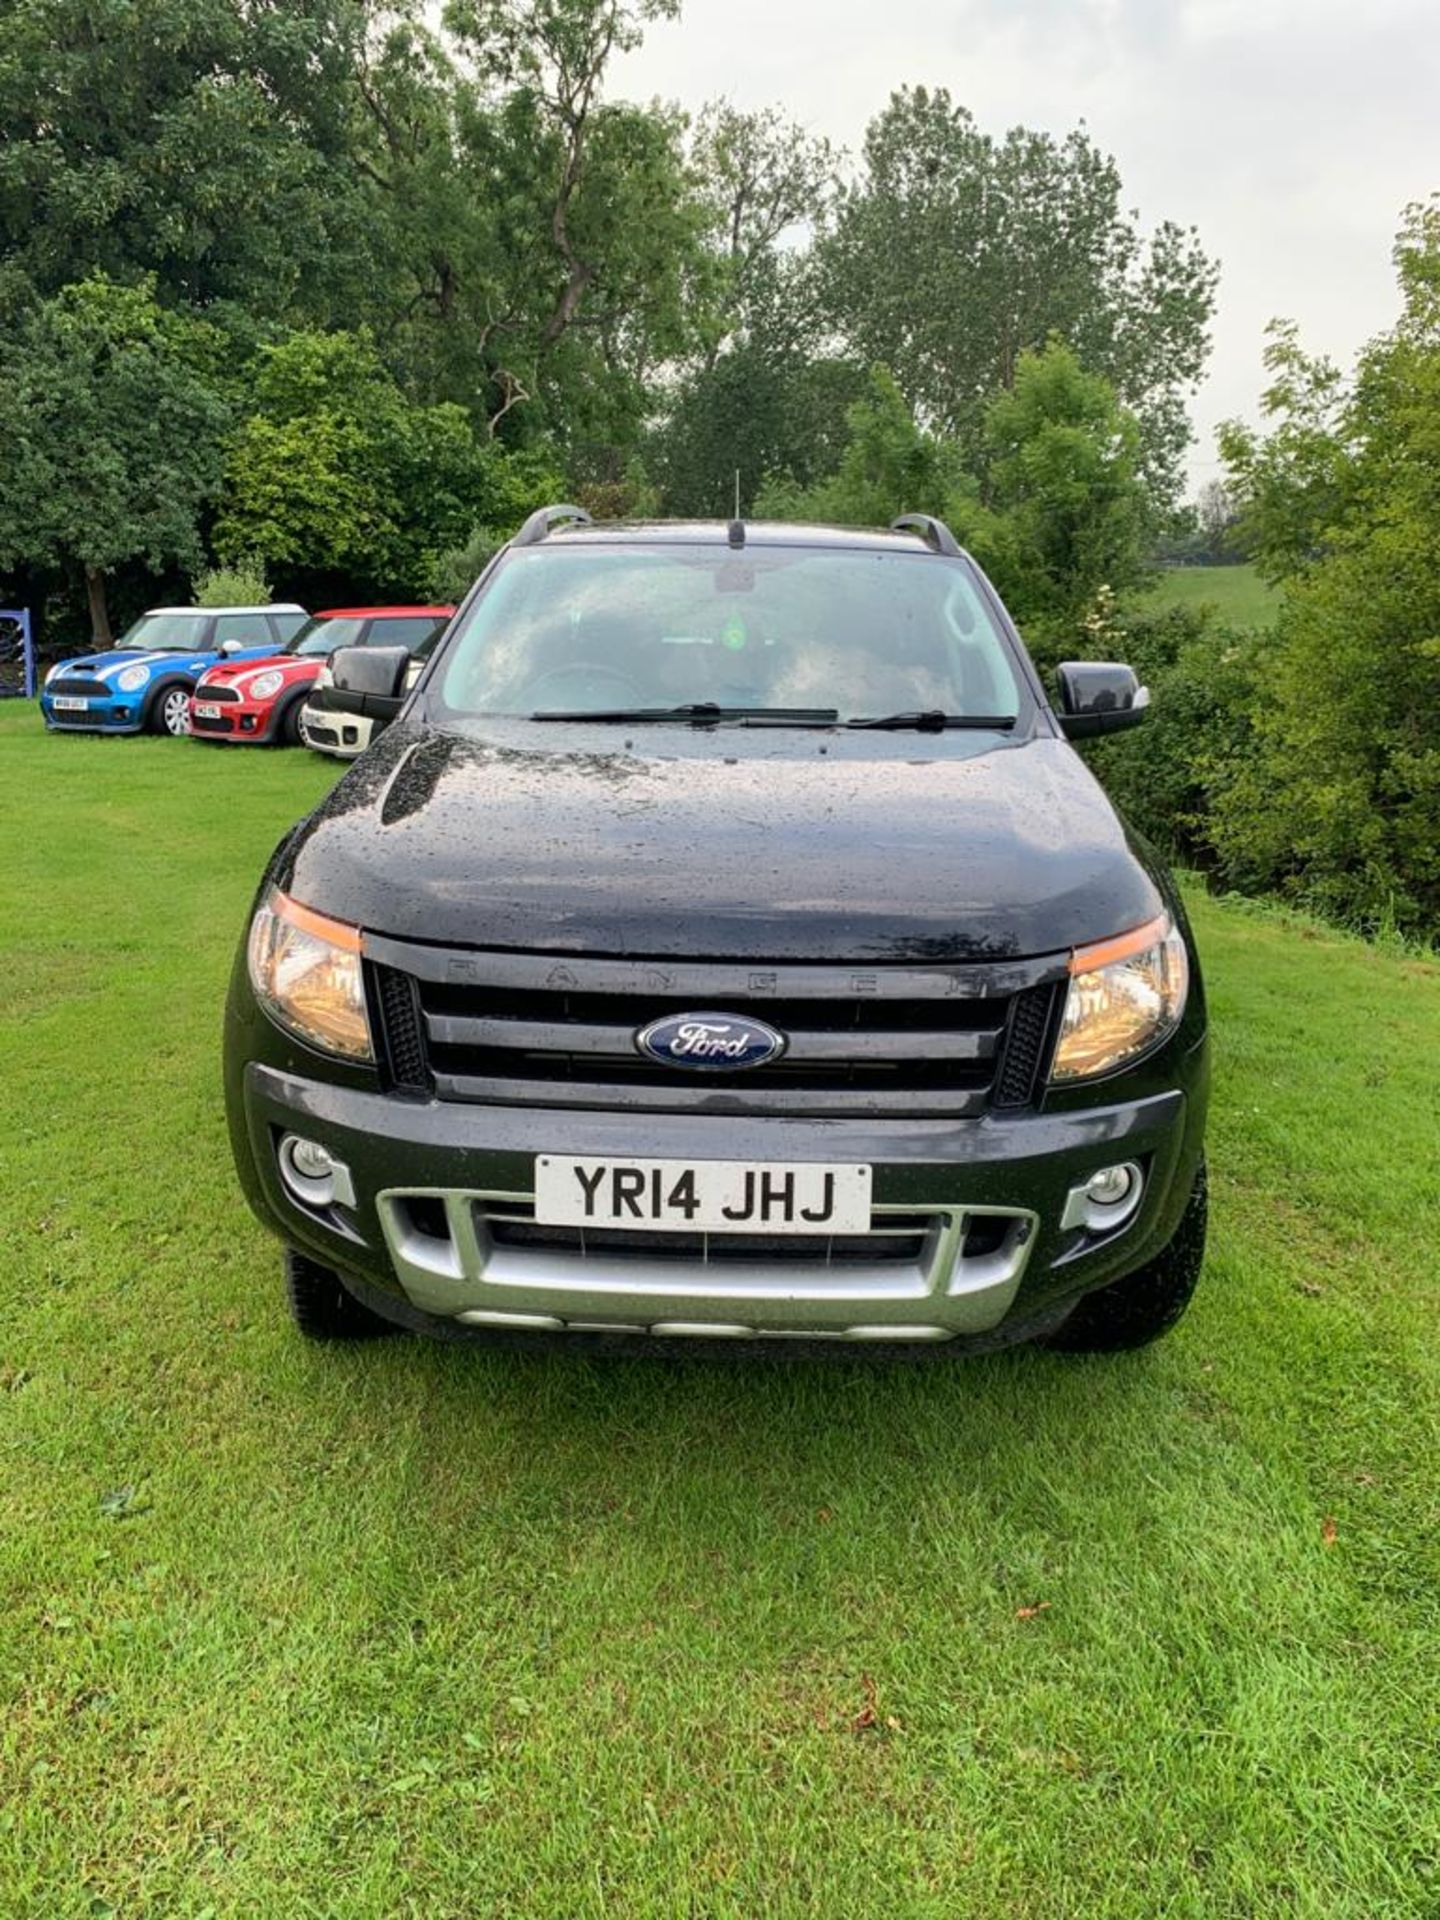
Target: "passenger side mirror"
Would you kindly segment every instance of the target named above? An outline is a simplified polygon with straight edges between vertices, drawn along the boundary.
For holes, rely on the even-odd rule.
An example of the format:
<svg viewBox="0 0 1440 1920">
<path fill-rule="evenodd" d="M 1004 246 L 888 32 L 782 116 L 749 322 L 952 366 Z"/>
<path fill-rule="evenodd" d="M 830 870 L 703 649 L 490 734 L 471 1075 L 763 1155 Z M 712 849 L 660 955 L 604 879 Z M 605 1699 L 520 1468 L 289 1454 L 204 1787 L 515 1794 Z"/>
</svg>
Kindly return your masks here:
<svg viewBox="0 0 1440 1920">
<path fill-rule="evenodd" d="M 1056 669 L 1060 695 L 1059 718 L 1063 734 L 1070 740 L 1085 739 L 1133 727 L 1145 718 L 1150 698 L 1148 689 L 1140 685 L 1133 670 L 1126 664 L 1110 662 L 1065 662 Z"/>
<path fill-rule="evenodd" d="M 411 657 L 407 649 L 400 647 L 343 647 L 331 654 L 329 665 L 332 684 L 328 692 L 327 704 L 338 710 L 363 714 L 382 721 L 393 719 L 403 701 L 405 680 Z"/>
<path fill-rule="evenodd" d="M 222 657 L 230 657 L 242 651 L 242 642 L 231 639 L 221 642 L 218 650 Z"/>
</svg>

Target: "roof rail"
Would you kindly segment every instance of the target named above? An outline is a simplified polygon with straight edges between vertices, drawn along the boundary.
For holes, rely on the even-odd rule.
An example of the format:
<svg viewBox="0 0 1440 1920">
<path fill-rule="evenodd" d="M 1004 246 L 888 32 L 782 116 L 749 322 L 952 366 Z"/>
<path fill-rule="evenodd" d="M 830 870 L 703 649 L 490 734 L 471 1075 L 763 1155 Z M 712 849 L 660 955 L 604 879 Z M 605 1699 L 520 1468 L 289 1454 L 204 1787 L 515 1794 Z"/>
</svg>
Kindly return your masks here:
<svg viewBox="0 0 1440 1920">
<path fill-rule="evenodd" d="M 890 531 L 916 531 L 935 552 L 956 557 L 962 553 L 961 547 L 945 523 L 935 516 L 917 513 L 906 513 L 891 522 Z"/>
<path fill-rule="evenodd" d="M 537 509 L 525 521 L 511 543 L 515 546 L 528 546 L 542 542 L 556 526 L 566 523 L 592 524 L 592 517 L 585 509 L 569 504 L 559 504 Z"/>
</svg>

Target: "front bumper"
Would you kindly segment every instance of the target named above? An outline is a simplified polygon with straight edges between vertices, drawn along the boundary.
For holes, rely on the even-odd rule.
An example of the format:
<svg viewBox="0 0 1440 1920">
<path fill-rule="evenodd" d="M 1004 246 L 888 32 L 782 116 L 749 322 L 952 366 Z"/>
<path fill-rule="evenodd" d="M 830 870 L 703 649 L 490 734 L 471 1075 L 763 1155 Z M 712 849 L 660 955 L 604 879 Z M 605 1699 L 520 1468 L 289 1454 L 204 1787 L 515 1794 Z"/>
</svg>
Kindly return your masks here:
<svg viewBox="0 0 1440 1920">
<path fill-rule="evenodd" d="M 1002 1343 L 1059 1322 L 1076 1298 L 1141 1266 L 1170 1240 L 1190 1192 L 1201 1155 L 1206 1089 L 1203 1041 L 1180 1060 L 1171 1086 L 1080 1110 L 951 1121 L 802 1120 L 496 1108 L 406 1099 L 251 1060 L 231 1073 L 230 1116 L 237 1163 L 253 1209 L 279 1236 L 341 1272 L 368 1303 L 403 1323 L 454 1334 L 500 1328 L 554 1332 Z M 799 1261 L 783 1248 L 733 1261 L 692 1250 L 675 1258 L 525 1233 L 536 1156 L 546 1152 L 614 1159 L 868 1162 L 874 1170 L 873 1255 L 862 1245 Z M 1100 1166 L 1133 1160 L 1146 1175 L 1141 1205 L 1121 1227 L 1097 1234 L 1064 1222 L 1074 1193 Z M 348 1169 L 350 1187 L 332 1206 L 300 1205 L 281 1183 L 276 1148 L 287 1131 L 320 1141 Z"/>
<path fill-rule="evenodd" d="M 201 690 L 190 700 L 189 715 L 191 737 L 198 740 L 259 744 L 268 741 L 278 702 L 218 701 Z M 196 710 L 201 704 L 219 707 L 218 715 L 199 715 Z"/>
<path fill-rule="evenodd" d="M 300 716 L 301 739 L 314 750 L 336 757 L 347 759 L 357 757 L 368 745 L 373 733 L 373 720 L 367 716 L 335 711 L 309 700 L 302 709 Z"/>
<path fill-rule="evenodd" d="M 47 729 L 59 732 L 97 732 L 121 734 L 137 733 L 143 730 L 144 699 L 147 689 L 143 688 L 133 696 L 118 696 L 112 699 L 90 698 L 84 710 L 57 709 L 51 697 L 42 692 L 39 703 L 43 720 Z"/>
</svg>

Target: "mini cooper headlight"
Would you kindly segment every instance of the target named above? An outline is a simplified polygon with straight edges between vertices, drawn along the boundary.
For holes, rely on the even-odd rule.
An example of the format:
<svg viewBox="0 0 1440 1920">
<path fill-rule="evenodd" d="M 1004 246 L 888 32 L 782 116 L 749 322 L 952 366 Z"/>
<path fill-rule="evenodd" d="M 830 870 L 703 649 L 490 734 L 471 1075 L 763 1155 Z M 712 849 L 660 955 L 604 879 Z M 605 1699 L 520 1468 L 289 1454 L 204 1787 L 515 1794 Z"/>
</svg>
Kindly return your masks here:
<svg viewBox="0 0 1440 1920">
<path fill-rule="evenodd" d="M 280 671 L 267 671 L 256 676 L 249 684 L 249 695 L 255 699 L 267 699 L 277 692 L 283 684 L 284 676 Z"/>
<path fill-rule="evenodd" d="M 361 967 L 361 936 L 357 929 L 306 908 L 272 887 L 255 913 L 248 941 L 248 966 L 251 983 L 260 1002 L 278 1025 L 319 1049 L 351 1059 L 369 1061 L 375 1058 L 368 1022 Z"/>
<path fill-rule="evenodd" d="M 120 691 L 131 693 L 137 691 L 145 685 L 150 677 L 150 669 L 143 665 L 133 665 L 123 670 L 117 677 L 115 684 Z"/>
<path fill-rule="evenodd" d="M 1188 989 L 1188 959 L 1183 939 L 1166 915 L 1128 934 L 1073 952 L 1063 1021 L 1051 1073 L 1052 1082 L 1074 1081 L 1110 1073 L 1152 1049 L 1175 1030 L 1183 1012 Z"/>
</svg>

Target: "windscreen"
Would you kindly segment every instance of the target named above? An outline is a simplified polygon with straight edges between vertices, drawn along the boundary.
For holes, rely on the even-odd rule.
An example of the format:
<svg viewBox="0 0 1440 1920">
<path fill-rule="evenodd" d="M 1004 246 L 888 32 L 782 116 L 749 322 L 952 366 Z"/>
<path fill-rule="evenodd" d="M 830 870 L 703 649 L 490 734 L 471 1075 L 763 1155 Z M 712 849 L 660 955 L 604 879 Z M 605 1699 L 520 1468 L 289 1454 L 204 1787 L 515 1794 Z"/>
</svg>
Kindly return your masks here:
<svg viewBox="0 0 1440 1920">
<path fill-rule="evenodd" d="M 188 652 L 204 650 L 207 644 L 212 616 L 202 611 L 189 611 L 144 614 L 128 629 L 117 644 L 119 648 L 152 651 L 179 651 Z"/>
<path fill-rule="evenodd" d="M 965 716 L 1015 716 L 1022 698 L 1010 656 L 965 562 L 935 556 L 842 547 L 660 545 L 513 549 L 467 614 L 431 691 L 442 707 L 456 714 L 572 712 L 713 702 L 723 707 L 836 708 L 842 720 L 918 708 Z"/>
<path fill-rule="evenodd" d="M 308 621 L 281 650 L 288 654 L 305 656 L 326 655 L 339 647 L 357 644 L 365 622 L 357 618 L 315 618 Z"/>
<path fill-rule="evenodd" d="M 368 644 L 375 646 L 402 646 L 417 654 L 422 646 L 431 641 L 445 624 L 444 618 L 434 615 L 390 616 L 376 617 L 372 623 Z"/>
</svg>

